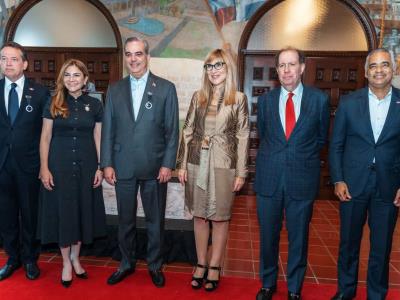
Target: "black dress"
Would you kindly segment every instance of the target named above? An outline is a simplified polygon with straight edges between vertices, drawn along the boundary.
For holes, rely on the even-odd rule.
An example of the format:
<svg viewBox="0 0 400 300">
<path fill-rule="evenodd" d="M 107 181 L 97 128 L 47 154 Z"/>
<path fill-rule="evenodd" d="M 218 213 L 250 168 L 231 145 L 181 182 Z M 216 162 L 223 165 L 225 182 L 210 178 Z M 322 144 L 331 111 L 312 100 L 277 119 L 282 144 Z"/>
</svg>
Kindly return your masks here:
<svg viewBox="0 0 400 300">
<path fill-rule="evenodd" d="M 53 119 L 53 128 L 48 160 L 49 169 L 53 176 L 54 186 L 52 191 L 46 190 L 42 184 L 40 193 L 38 235 L 42 244 L 57 243 L 61 246 L 67 246 L 80 241 L 86 244 L 92 242 L 95 237 L 105 236 L 105 210 L 101 186 L 93 189 L 93 183 L 98 164 L 98 159 L 93 135 L 95 123 L 102 121 L 103 108 L 101 101 L 86 95 L 82 95 L 76 99 L 68 94 L 67 101 L 70 114 L 66 119 L 60 117 L 52 118 L 48 105 L 43 114 L 43 118 Z"/>
</svg>

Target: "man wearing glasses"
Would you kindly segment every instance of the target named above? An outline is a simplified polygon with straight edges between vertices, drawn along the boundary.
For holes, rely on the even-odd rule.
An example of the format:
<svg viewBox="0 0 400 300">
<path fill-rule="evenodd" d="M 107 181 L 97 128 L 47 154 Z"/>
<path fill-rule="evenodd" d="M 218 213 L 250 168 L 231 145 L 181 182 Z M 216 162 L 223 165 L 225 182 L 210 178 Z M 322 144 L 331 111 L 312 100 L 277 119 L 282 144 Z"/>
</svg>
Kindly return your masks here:
<svg viewBox="0 0 400 300">
<path fill-rule="evenodd" d="M 358 276 L 360 244 L 364 225 L 367 218 L 370 231 L 370 249 L 367 279 L 367 299 L 385 299 L 388 289 L 389 261 L 392 243 L 392 238 L 397 219 L 398 211 L 400 204 L 400 90 L 392 87 L 391 82 L 395 67 L 391 54 L 385 49 L 376 49 L 367 56 L 365 67 L 365 76 L 368 80 L 368 87 L 359 90 L 342 98 L 336 112 L 333 133 L 330 145 L 330 170 L 332 179 L 335 184 L 335 193 L 340 200 L 340 242 L 338 264 L 338 291 L 332 299 L 337 300 L 353 299 L 356 295 Z"/>
<path fill-rule="evenodd" d="M 276 69 L 282 86 L 258 97 L 258 130 L 260 141 L 260 146 L 257 154 L 255 188 L 257 195 L 257 210 L 260 227 L 260 277 L 263 285 L 257 296 L 257 300 L 270 300 L 276 291 L 278 275 L 279 243 L 283 217 L 285 215 L 289 241 L 287 271 L 288 299 L 293 300 L 300 299 L 302 286 L 307 266 L 307 259 L 309 224 L 312 215 L 313 203 L 319 189 L 320 161 L 320 151 L 327 139 L 329 120 L 328 98 L 326 94 L 317 89 L 305 86 L 301 82 L 301 76 L 305 69 L 304 57 L 300 51 L 294 48 L 286 48 L 279 51 L 276 57 Z"/>
<path fill-rule="evenodd" d="M 150 55 L 147 41 L 134 37 L 126 39 L 124 47 L 125 63 L 130 75 L 111 86 L 108 91 L 102 129 L 101 154 L 101 166 L 104 170 L 104 176 L 107 182 L 115 187 L 118 209 L 119 225 L 118 240 L 122 257 L 118 270 L 109 277 L 108 284 L 116 284 L 135 271 L 136 258 L 135 254 L 136 244 L 136 224 L 137 194 L 140 189 L 145 216 L 148 240 L 146 260 L 153 283 L 158 287 L 164 286 L 165 278 L 161 271 L 162 265 L 161 249 L 163 240 L 165 208 L 166 204 L 167 183 L 171 177 L 171 171 L 175 166 L 178 141 L 178 104 L 175 86 L 171 82 L 156 76 L 149 71 L 148 66 Z"/>
</svg>

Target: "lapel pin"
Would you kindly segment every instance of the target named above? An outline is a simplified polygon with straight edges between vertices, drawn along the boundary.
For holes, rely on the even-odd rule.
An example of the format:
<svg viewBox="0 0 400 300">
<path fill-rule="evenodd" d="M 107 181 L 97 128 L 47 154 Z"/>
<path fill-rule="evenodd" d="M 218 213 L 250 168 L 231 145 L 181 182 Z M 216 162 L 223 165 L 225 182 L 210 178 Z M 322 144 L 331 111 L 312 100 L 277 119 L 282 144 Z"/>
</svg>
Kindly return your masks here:
<svg viewBox="0 0 400 300">
<path fill-rule="evenodd" d="M 30 91 L 34 91 L 34 88 L 30 87 L 29 89 Z"/>
<path fill-rule="evenodd" d="M 84 104 L 85 108 L 84 108 L 86 112 L 89 112 L 90 110 L 90 104 Z"/>
<path fill-rule="evenodd" d="M 156 87 L 156 83 L 154 82 L 152 82 L 152 86 L 155 87 Z"/>
<path fill-rule="evenodd" d="M 396 101 L 396 104 L 400 104 L 400 101 Z"/>
<path fill-rule="evenodd" d="M 31 104 L 30 103 L 32 96 L 28 95 L 25 95 L 25 98 L 27 101 L 28 102 L 26 107 L 25 108 L 26 111 L 30 113 L 31 112 L 33 111 L 33 108 Z"/>
</svg>

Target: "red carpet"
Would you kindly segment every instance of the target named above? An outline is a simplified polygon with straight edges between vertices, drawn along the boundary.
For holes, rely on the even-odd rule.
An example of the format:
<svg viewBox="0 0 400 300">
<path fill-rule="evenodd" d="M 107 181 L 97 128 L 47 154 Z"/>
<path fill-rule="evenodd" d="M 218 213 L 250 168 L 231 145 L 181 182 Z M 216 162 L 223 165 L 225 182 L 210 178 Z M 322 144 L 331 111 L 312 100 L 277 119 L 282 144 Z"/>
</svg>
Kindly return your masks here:
<svg viewBox="0 0 400 300">
<path fill-rule="evenodd" d="M 61 286 L 60 281 L 61 264 L 55 263 L 40 263 L 42 273 L 40 278 L 35 281 L 28 281 L 25 277 L 24 271 L 20 269 L 9 279 L 0 282 L 0 300 L 23 300 L 27 299 L 42 300 L 54 299 L 58 300 L 71 299 L 77 300 L 81 299 L 112 300 L 137 299 L 210 299 L 228 299 L 233 300 L 254 299 L 260 285 L 258 280 L 245 279 L 234 277 L 223 277 L 219 288 L 214 293 L 208 293 L 203 290 L 193 290 L 190 286 L 190 275 L 179 273 L 165 272 L 167 283 L 165 288 L 155 288 L 146 270 L 138 270 L 122 282 L 114 286 L 106 285 L 106 279 L 116 269 L 109 267 L 86 266 L 90 278 L 86 280 L 74 279 L 71 287 L 67 289 Z M 305 284 L 303 291 L 303 300 L 321 300 L 330 299 L 336 289 L 336 285 L 320 284 Z M 286 283 L 280 281 L 275 300 L 287 299 Z M 388 300 L 400 299 L 400 290 L 390 290 Z M 365 289 L 360 287 L 357 299 L 365 299 Z"/>
</svg>

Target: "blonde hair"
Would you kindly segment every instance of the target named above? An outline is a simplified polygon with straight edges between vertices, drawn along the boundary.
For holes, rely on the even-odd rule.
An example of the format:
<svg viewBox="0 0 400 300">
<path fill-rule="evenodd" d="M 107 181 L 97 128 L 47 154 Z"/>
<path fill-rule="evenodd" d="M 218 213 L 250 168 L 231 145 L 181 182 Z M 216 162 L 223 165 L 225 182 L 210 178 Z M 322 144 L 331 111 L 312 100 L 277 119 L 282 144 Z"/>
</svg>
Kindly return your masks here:
<svg viewBox="0 0 400 300">
<path fill-rule="evenodd" d="M 86 66 L 82 61 L 75 59 L 68 59 L 62 66 L 57 78 L 55 94 L 52 98 L 50 108 L 50 112 L 53 118 L 59 116 L 66 119 L 69 115 L 69 110 L 68 106 L 66 102 L 67 90 L 64 84 L 64 74 L 67 68 L 71 66 L 76 66 L 83 74 L 84 78 L 89 78 L 89 73 Z"/>
<path fill-rule="evenodd" d="M 204 62 L 206 64 L 211 62 L 216 59 L 221 59 L 225 63 L 227 74 L 225 82 L 224 96 L 223 99 L 225 105 L 231 105 L 236 102 L 237 80 L 236 69 L 236 65 L 233 58 L 231 53 L 226 50 L 222 49 L 215 49 L 208 54 Z M 207 104 L 209 99 L 212 95 L 212 90 L 213 86 L 208 77 L 207 71 L 203 68 L 202 84 L 199 93 L 199 104 L 202 106 Z"/>
</svg>

